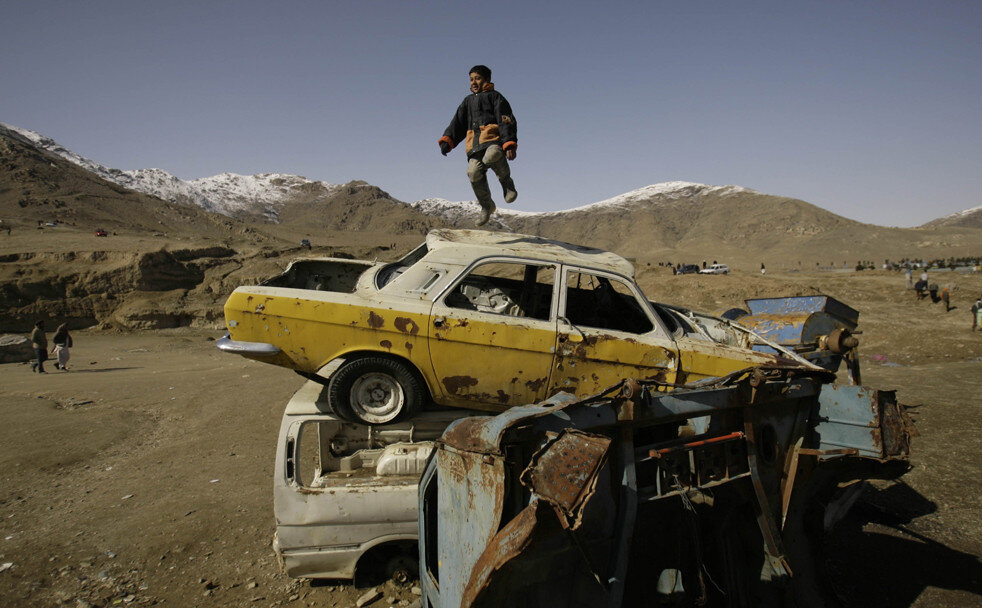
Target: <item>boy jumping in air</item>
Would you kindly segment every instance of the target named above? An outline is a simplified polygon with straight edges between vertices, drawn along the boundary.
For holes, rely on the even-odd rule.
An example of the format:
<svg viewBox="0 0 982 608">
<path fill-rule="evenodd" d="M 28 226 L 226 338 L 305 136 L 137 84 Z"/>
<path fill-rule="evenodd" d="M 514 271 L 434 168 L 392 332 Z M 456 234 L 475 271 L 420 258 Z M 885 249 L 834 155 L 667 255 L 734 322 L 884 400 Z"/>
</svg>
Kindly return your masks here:
<svg viewBox="0 0 982 608">
<path fill-rule="evenodd" d="M 505 200 L 509 204 L 516 200 L 517 194 L 510 172 L 508 161 L 516 159 L 517 143 L 517 123 L 506 98 L 495 90 L 491 79 L 491 70 L 483 65 L 476 65 L 469 72 L 471 93 L 461 103 L 439 142 L 441 153 L 445 156 L 462 141 L 466 141 L 465 149 L 468 159 L 467 173 L 482 211 L 477 226 L 485 225 L 496 208 L 491 196 L 486 175 L 489 168 L 495 172 L 502 186 Z"/>
</svg>

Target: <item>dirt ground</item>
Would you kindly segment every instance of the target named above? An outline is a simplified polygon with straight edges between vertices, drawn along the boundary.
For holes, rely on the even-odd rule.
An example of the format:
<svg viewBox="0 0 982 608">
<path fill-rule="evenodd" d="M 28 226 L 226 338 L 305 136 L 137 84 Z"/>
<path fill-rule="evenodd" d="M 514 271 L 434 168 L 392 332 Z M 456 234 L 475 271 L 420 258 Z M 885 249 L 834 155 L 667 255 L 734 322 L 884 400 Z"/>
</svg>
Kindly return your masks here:
<svg viewBox="0 0 982 608">
<path fill-rule="evenodd" d="M 304 380 L 286 370 L 220 353 L 213 345 L 220 331 L 171 330 L 128 334 L 77 332 L 69 371 L 34 375 L 27 364 L 0 364 L 0 564 L 13 564 L 0 572 L 0 604 L 13 607 L 147 605 L 202 606 L 352 606 L 365 591 L 342 581 L 296 581 L 281 574 L 270 546 L 274 527 L 271 477 L 279 421 L 286 402 Z M 904 288 L 902 275 L 887 272 L 704 276 L 673 276 L 662 268 L 643 271 L 639 280 L 653 299 L 716 312 L 740 304 L 745 297 L 827 293 L 861 310 L 863 384 L 897 391 L 901 403 L 909 404 L 921 434 L 913 442 L 912 470 L 897 483 L 873 484 L 830 542 L 835 557 L 828 566 L 850 606 L 966 607 L 982 605 L 982 532 L 980 435 L 982 399 L 982 332 L 970 333 L 969 299 L 982 293 L 982 276 L 958 276 L 953 311 L 945 313 L 942 305 L 916 301 Z M 406 605 L 417 598 L 412 590 L 388 583 L 373 606 Z"/>
</svg>

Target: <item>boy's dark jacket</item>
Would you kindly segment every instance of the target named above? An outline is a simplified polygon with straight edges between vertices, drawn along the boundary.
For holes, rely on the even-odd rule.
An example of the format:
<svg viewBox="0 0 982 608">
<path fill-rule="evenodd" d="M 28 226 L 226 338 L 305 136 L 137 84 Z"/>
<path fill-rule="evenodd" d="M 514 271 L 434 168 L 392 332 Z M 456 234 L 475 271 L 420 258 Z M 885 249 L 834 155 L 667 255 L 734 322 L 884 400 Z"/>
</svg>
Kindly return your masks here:
<svg viewBox="0 0 982 608">
<path fill-rule="evenodd" d="M 459 106 L 450 124 L 439 141 L 448 143 L 451 147 L 456 147 L 461 141 L 466 140 L 465 150 L 468 157 L 476 156 L 492 144 L 499 144 L 505 150 L 517 147 L 517 124 L 508 102 L 503 95 L 494 90 L 494 83 L 487 83 L 481 92 L 468 95 Z"/>
</svg>

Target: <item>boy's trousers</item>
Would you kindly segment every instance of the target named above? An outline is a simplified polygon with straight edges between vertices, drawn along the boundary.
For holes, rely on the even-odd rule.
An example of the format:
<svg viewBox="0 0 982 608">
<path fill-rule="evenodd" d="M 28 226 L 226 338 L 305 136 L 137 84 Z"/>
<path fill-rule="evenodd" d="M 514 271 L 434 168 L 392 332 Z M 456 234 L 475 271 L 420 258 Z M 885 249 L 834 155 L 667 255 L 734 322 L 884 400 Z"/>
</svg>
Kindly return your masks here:
<svg viewBox="0 0 982 608">
<path fill-rule="evenodd" d="M 479 203 L 486 204 L 493 204 L 492 197 L 486 175 L 489 168 L 493 170 L 500 182 L 510 177 L 510 168 L 506 157 L 501 147 L 497 145 L 490 145 L 481 156 L 469 158 L 467 173 L 472 185 L 473 190 Z"/>
</svg>

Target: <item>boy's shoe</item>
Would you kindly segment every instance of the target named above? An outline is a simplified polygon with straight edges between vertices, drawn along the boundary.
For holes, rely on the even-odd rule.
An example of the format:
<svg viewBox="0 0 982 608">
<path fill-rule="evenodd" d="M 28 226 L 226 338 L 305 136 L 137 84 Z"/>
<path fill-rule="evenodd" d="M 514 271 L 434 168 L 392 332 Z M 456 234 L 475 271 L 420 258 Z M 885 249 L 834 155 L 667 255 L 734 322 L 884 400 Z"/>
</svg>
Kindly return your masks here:
<svg viewBox="0 0 982 608">
<path fill-rule="evenodd" d="M 487 202 L 480 201 L 481 209 L 481 214 L 476 224 L 478 226 L 482 226 L 488 223 L 492 214 L 497 209 L 492 200 Z"/>
<path fill-rule="evenodd" d="M 55 363 L 53 364 L 56 369 L 57 369 L 61 368 L 59 367 L 59 363 Z"/>
<path fill-rule="evenodd" d="M 501 180 L 500 181 L 503 188 L 505 203 L 511 203 L 517 199 L 517 191 L 512 178 L 508 177 Z"/>
</svg>

